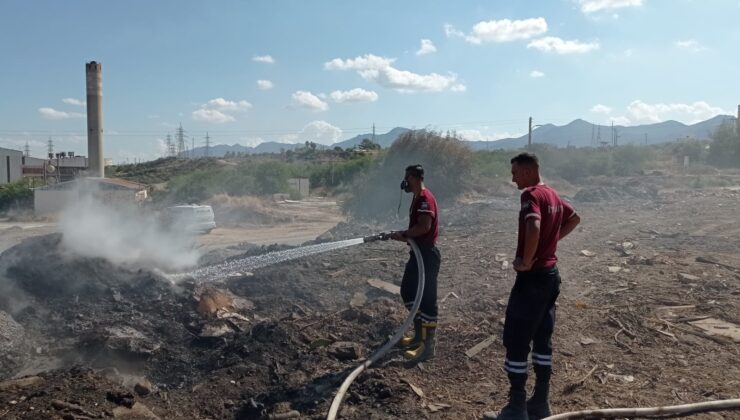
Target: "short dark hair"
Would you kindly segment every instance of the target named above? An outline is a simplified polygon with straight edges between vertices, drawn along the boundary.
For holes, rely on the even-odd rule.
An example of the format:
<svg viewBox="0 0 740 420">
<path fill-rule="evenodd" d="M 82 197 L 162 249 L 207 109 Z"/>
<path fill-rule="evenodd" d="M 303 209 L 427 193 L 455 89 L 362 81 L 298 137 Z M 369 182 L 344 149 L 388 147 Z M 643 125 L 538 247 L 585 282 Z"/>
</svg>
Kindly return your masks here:
<svg viewBox="0 0 740 420">
<path fill-rule="evenodd" d="M 424 170 L 421 164 L 414 164 L 416 165 L 411 165 L 407 167 L 406 167 L 405 171 L 406 173 L 419 178 L 422 179 L 424 178 Z"/>
<path fill-rule="evenodd" d="M 539 167 L 539 161 L 536 155 L 532 153 L 522 152 L 511 159 L 510 164 L 516 164 L 530 166 Z"/>
</svg>

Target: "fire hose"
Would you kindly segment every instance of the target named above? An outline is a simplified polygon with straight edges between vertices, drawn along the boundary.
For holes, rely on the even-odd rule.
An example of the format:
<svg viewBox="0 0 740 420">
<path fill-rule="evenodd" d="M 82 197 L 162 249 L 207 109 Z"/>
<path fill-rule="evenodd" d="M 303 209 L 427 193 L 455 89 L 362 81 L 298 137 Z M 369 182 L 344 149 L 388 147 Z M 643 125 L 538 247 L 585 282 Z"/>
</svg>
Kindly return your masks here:
<svg viewBox="0 0 740 420">
<path fill-rule="evenodd" d="M 392 349 L 410 327 L 420 306 L 424 289 L 425 276 L 422 255 L 418 246 L 413 239 L 408 238 L 407 241 L 414 253 L 418 269 L 418 285 L 414 302 L 409 314 L 401 326 L 397 329 L 392 337 L 363 363 L 350 373 L 344 381 L 335 396 L 327 416 L 327 420 L 334 420 L 336 417 L 341 404 L 345 395 L 353 381 L 366 369 L 379 360 Z M 381 233 L 381 234 L 365 237 L 363 242 L 371 242 L 379 240 L 387 240 L 391 236 L 387 233 Z"/>
<path fill-rule="evenodd" d="M 593 418 L 622 418 L 655 417 L 659 418 L 680 417 L 705 412 L 736 410 L 740 410 L 740 399 L 731 399 L 725 400 L 713 401 L 671 406 L 640 408 L 597 409 L 566 413 L 550 416 L 544 420 L 565 420 Z"/>
</svg>

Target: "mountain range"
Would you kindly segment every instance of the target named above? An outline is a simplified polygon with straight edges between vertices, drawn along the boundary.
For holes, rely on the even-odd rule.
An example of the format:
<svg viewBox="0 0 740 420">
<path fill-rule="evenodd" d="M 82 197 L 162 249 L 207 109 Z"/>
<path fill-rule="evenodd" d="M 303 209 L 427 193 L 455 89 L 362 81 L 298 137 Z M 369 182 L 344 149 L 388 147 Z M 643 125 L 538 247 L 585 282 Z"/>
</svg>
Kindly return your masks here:
<svg viewBox="0 0 740 420">
<path fill-rule="evenodd" d="M 565 125 L 560 126 L 545 124 L 532 131 L 532 142 L 548 144 L 563 147 L 573 146 L 577 147 L 596 146 L 603 144 L 611 145 L 615 136 L 618 145 L 633 144 L 658 144 L 686 138 L 699 139 L 709 139 L 712 133 L 725 121 L 734 121 L 735 117 L 727 115 L 719 115 L 704 121 L 689 125 L 671 120 L 658 123 L 633 126 L 609 125 L 597 125 L 581 119 L 577 119 Z M 235 153 L 252 154 L 277 153 L 302 147 L 302 143 L 294 144 L 269 141 L 253 147 L 236 144 L 232 145 L 211 145 L 208 155 L 216 157 L 221 157 L 230 152 Z M 488 141 L 469 139 L 466 143 L 474 150 L 517 149 L 526 145 L 528 141 L 528 134 L 519 137 Z M 398 137 L 410 129 L 397 127 L 384 134 L 375 134 L 375 142 L 384 148 L 389 147 Z M 329 146 L 321 144 L 317 147 L 324 149 L 339 147 L 344 149 L 353 147 L 361 143 L 363 139 L 372 139 L 372 134 L 361 134 Z M 205 156 L 205 147 L 194 148 L 194 156 Z"/>
</svg>

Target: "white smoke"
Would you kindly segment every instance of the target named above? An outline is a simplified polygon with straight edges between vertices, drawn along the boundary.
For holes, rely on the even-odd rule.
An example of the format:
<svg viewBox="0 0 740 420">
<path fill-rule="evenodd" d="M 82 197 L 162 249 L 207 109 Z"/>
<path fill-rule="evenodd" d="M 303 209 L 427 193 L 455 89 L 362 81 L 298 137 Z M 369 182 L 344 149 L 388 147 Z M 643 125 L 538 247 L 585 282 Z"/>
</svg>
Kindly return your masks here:
<svg viewBox="0 0 740 420">
<path fill-rule="evenodd" d="M 192 235 L 164 228 L 154 215 L 133 206 L 127 207 L 107 205 L 89 195 L 83 195 L 79 200 L 67 206 L 60 215 L 59 226 L 63 235 L 62 245 L 66 250 L 83 256 L 103 258 L 115 264 L 140 268 L 153 268 L 169 271 L 179 270 L 195 266 L 201 253 L 195 248 Z"/>
</svg>

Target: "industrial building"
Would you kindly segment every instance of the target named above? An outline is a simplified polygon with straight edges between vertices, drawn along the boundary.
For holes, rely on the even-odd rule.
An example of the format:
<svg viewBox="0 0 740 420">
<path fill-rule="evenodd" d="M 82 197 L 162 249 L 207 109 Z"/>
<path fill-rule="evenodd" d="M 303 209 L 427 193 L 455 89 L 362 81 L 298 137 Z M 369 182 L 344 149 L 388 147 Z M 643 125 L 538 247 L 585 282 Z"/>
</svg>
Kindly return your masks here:
<svg viewBox="0 0 740 420">
<path fill-rule="evenodd" d="M 36 215 L 43 216 L 57 214 L 70 204 L 80 200 L 84 196 L 91 196 L 97 200 L 108 205 L 112 205 L 140 203 L 146 200 L 148 196 L 148 191 L 146 185 L 120 179 L 104 178 L 79 178 L 74 180 L 40 187 L 34 190 L 34 207 Z"/>
<path fill-rule="evenodd" d="M 73 152 L 63 152 L 53 155 L 48 159 L 44 159 L 29 157 L 23 157 L 22 174 L 25 177 L 42 179 L 47 183 L 66 182 L 74 179 L 87 169 L 88 165 L 88 159 L 83 156 L 78 156 Z"/>
<path fill-rule="evenodd" d="M 0 148 L 0 185 L 8 184 L 16 181 L 22 179 L 22 163 L 23 153 L 20 151 L 4 148 Z"/>
</svg>

